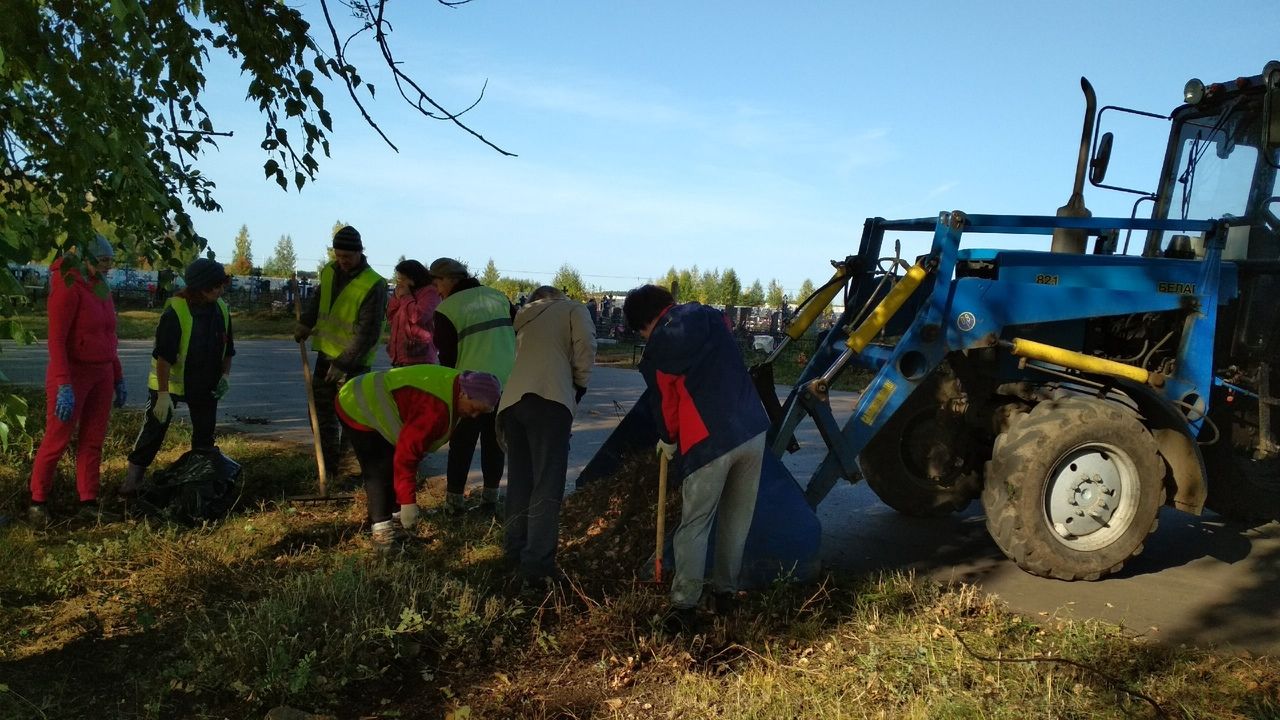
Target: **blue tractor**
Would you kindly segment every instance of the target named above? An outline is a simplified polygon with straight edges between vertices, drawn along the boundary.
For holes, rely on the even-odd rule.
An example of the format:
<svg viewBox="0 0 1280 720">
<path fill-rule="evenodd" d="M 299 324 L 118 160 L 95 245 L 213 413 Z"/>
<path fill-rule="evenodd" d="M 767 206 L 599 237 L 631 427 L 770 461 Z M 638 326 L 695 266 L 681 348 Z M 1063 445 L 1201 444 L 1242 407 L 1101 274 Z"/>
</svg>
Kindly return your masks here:
<svg viewBox="0 0 1280 720">
<path fill-rule="evenodd" d="M 804 488 L 814 508 L 839 480 L 865 480 L 886 504 L 907 515 L 931 516 L 954 512 L 981 497 L 989 532 L 1003 552 L 1030 574 L 1069 580 L 1094 580 L 1115 572 L 1142 550 L 1164 504 L 1197 514 L 1205 507 L 1234 518 L 1280 518 L 1280 459 L 1273 413 L 1280 406 L 1280 66 L 1271 61 L 1261 74 L 1208 85 L 1194 79 L 1185 87 L 1185 103 L 1166 117 L 1108 106 L 1097 112 L 1092 88 L 1082 79 L 1087 107 L 1073 196 L 1055 216 L 1006 216 L 943 212 L 935 218 L 866 221 L 858 254 L 835 262 L 835 276 L 799 307 L 788 334 L 796 339 L 842 291 L 844 311 L 816 349 L 784 404 L 772 397 L 771 453 L 783 455 L 800 420 L 812 417 L 830 451 Z M 1114 135 L 1094 132 L 1111 113 L 1135 113 L 1168 121 L 1170 130 L 1162 172 L 1154 192 L 1105 184 Z M 827 398 L 836 377 L 855 366 L 873 373 L 848 421 L 839 425 Z M 1082 199 L 1086 175 L 1094 186 L 1138 195 L 1131 218 L 1092 218 Z M 975 234 L 1035 234 L 1051 238 L 1048 251 L 982 249 Z M 930 252 L 909 263 L 884 251 L 887 234 L 932 233 Z M 770 387 L 768 363 L 755 370 Z"/>
</svg>

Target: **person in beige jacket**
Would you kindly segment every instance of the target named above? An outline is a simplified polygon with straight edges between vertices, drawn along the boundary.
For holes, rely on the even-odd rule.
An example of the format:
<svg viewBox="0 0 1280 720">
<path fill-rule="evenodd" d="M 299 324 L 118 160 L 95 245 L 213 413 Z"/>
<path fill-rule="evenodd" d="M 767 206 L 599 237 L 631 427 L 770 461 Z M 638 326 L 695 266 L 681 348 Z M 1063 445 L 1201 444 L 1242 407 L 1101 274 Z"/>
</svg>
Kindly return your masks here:
<svg viewBox="0 0 1280 720">
<path fill-rule="evenodd" d="M 515 317 L 516 351 L 514 366 L 503 391 L 497 414 L 498 433 L 506 447 L 508 466 L 504 551 L 509 564 L 516 570 L 515 585 L 537 591 L 558 580 L 560 574 L 555 561 L 558 538 L 560 508 L 565 490 L 570 434 L 574 410 L 586 391 L 596 352 L 595 329 L 585 304 L 568 299 L 563 292 L 549 285 L 537 288 Z"/>
</svg>

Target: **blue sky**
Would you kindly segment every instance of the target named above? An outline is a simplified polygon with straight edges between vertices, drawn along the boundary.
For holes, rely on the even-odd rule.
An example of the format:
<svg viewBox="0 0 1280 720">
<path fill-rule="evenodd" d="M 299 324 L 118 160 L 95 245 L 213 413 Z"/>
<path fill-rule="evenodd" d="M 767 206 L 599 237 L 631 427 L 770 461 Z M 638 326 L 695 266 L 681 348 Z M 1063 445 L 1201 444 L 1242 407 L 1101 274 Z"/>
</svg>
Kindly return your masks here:
<svg viewBox="0 0 1280 720">
<path fill-rule="evenodd" d="M 806 277 L 818 283 L 830 274 L 829 260 L 854 253 L 865 217 L 926 217 L 950 208 L 975 213 L 1053 214 L 1070 196 L 1083 111 L 1080 75 L 1092 81 L 1100 102 L 1165 113 L 1177 106 L 1187 78 L 1220 81 L 1258 73 L 1266 61 L 1280 58 L 1280 15 L 1273 0 L 1023 2 L 902 0 L 896 3 L 848 2 L 479 0 L 452 10 L 424 0 L 390 2 L 397 59 L 446 107 L 468 106 L 487 79 L 485 99 L 464 118 L 475 130 L 520 157 L 504 157 L 447 123 L 423 119 L 402 103 L 367 45 L 351 56 L 379 92 L 368 108 L 401 151 L 393 152 L 358 117 L 339 85 L 321 85 L 335 119 L 331 156 L 301 193 L 283 191 L 262 177 L 261 118 L 242 98 L 246 82 L 229 63 L 213 63 L 206 103 L 219 129 L 235 132 L 203 166 L 217 184 L 222 213 L 195 213 L 196 227 L 225 262 L 242 223 L 250 229 L 256 263 L 267 259 L 280 235 L 291 234 L 303 270 L 322 258 L 334 220 L 343 219 L 361 230 L 371 263 L 386 274 L 401 254 L 428 262 L 441 254 L 460 258 L 479 271 L 490 257 L 504 274 L 546 282 L 563 262 L 573 265 L 590 285 L 620 290 L 663 275 L 668 267 L 734 268 L 745 283 L 776 279 L 793 294 Z M 1154 187 L 1164 126 L 1157 121 L 1118 133 L 1110 180 Z M 1128 215 L 1134 198 L 1088 187 L 1085 198 L 1094 215 Z M 323 28 L 317 2 L 302 4 L 317 33 Z M 904 237 L 906 253 L 919 252 L 918 239 Z"/>
</svg>

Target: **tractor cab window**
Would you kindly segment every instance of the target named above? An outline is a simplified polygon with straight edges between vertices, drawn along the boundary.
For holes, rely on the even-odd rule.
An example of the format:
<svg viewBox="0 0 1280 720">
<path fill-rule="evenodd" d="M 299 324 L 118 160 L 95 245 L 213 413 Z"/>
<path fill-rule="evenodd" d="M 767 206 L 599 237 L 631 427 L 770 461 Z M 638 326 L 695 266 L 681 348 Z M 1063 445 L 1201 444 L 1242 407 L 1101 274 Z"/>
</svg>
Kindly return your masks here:
<svg viewBox="0 0 1280 720">
<path fill-rule="evenodd" d="M 1251 228 L 1248 232 L 1233 232 L 1223 255 L 1231 259 L 1280 259 L 1280 201 L 1276 166 L 1280 164 L 1280 152 L 1272 151 L 1270 158 L 1261 153 L 1261 110 L 1257 98 L 1241 97 L 1219 106 L 1214 114 L 1186 115 L 1175 119 L 1176 141 L 1171 149 L 1175 154 L 1163 183 L 1167 216 L 1189 219 L 1215 219 L 1230 215 Z"/>
<path fill-rule="evenodd" d="M 1237 140 L 1241 122 L 1237 115 L 1219 126 L 1206 120 L 1189 122 L 1183 126 L 1173 201 L 1177 212 L 1183 218 L 1217 218 L 1228 214 L 1238 217 L 1246 216 L 1250 189 L 1259 154 L 1256 148 Z"/>
</svg>

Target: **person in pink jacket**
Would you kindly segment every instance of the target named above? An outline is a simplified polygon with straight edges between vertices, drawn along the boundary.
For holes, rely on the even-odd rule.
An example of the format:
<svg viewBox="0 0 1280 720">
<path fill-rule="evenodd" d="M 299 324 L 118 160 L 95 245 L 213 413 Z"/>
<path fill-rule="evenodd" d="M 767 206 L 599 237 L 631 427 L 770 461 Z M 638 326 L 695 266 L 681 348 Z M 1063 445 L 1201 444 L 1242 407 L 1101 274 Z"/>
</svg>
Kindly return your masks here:
<svg viewBox="0 0 1280 720">
<path fill-rule="evenodd" d="M 435 311 L 442 298 L 431 281 L 431 277 L 426 268 L 417 260 L 404 260 L 395 267 L 395 290 L 387 305 L 386 315 L 390 325 L 390 336 L 387 347 L 392 366 L 397 367 L 418 364 L 438 364 L 438 353 L 434 340 L 434 321 Z"/>
<path fill-rule="evenodd" d="M 78 428 L 76 475 L 81 508 L 76 517 L 95 521 L 111 519 L 99 503 L 101 457 L 111 406 L 123 407 L 127 393 L 117 349 L 116 314 L 104 275 L 112 265 L 114 253 L 109 241 L 97 234 L 77 262 L 74 255 L 63 255 L 50 266 L 48 362 L 46 377 L 46 431 L 36 454 L 30 483 L 31 501 L 28 517 L 34 526 L 47 527 L 51 519 L 47 507 L 57 464 Z"/>
</svg>

